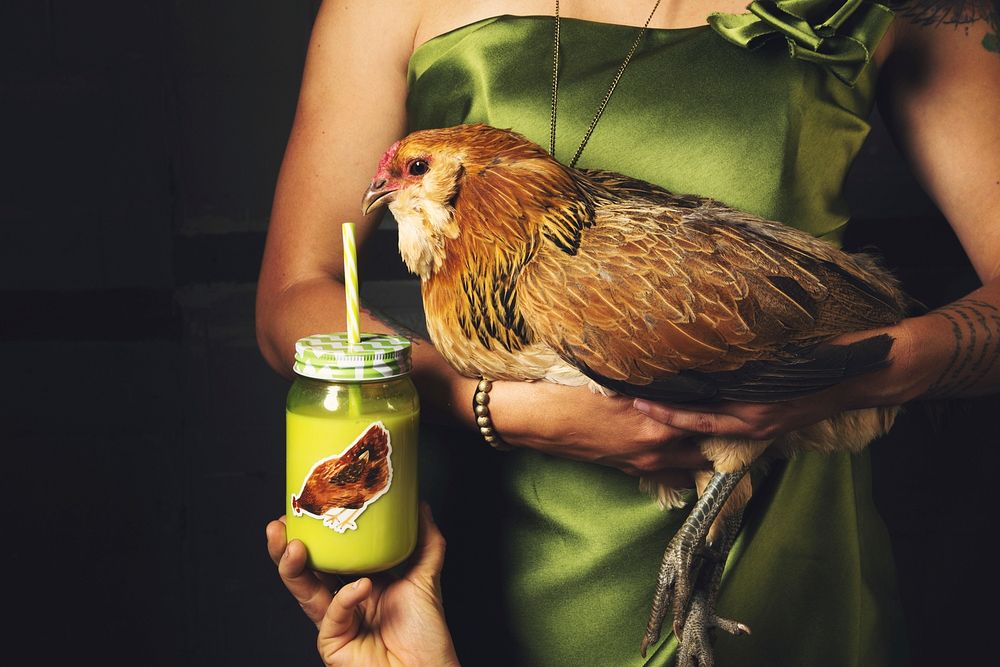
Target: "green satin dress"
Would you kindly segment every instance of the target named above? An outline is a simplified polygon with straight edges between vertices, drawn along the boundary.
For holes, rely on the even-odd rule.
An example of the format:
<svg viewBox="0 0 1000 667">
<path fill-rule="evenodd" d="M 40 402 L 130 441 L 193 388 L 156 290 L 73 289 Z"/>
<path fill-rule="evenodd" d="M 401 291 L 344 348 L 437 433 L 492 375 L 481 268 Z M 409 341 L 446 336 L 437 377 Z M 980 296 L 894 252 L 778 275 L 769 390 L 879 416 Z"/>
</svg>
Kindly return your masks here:
<svg viewBox="0 0 1000 667">
<path fill-rule="evenodd" d="M 801 1 L 756 3 L 746 15 L 713 15 L 703 27 L 649 30 L 622 79 L 577 166 L 618 171 L 681 193 L 697 193 L 836 241 L 850 216 L 841 193 L 846 173 L 868 132 L 877 73 L 868 58 L 892 19 L 891 11 L 866 2 Z M 736 638 L 720 633 L 715 642 L 718 665 L 874 666 L 907 663 L 907 652 L 887 532 L 872 503 L 867 455 L 803 455 L 774 467 L 757 484 L 744 527 L 728 561 L 718 613 L 750 624 L 754 634 Z M 501 530 L 506 601 L 483 601 L 510 608 L 519 665 L 672 665 L 677 645 L 666 621 L 663 638 L 643 661 L 638 651 L 649 610 L 653 584 L 665 545 L 683 520 L 687 509 L 662 511 L 639 490 L 636 479 L 610 468 L 569 461 L 528 451 L 503 454 L 510 511 Z M 548 146 L 553 18 L 502 16 L 482 20 L 439 36 L 420 46 L 410 60 L 408 111 L 411 129 L 479 122 L 517 130 L 542 145 Z M 638 31 L 633 27 L 564 18 L 561 29 L 561 62 L 556 156 L 566 162 L 573 156 L 607 87 Z M 490 664 L 490 646 L 482 646 L 482 660 L 465 655 L 468 664 Z"/>
</svg>

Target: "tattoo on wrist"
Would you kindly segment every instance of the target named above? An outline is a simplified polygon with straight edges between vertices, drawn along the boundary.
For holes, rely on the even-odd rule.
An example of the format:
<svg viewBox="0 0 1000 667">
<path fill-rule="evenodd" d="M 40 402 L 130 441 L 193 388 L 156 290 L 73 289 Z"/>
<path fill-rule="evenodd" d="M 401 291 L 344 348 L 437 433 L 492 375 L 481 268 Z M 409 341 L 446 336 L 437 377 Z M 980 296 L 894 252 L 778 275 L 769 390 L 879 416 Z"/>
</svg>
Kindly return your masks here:
<svg viewBox="0 0 1000 667">
<path fill-rule="evenodd" d="M 963 299 L 932 312 L 928 315 L 942 317 L 949 323 L 953 340 L 952 353 L 944 370 L 925 394 L 930 397 L 959 395 L 974 387 L 995 370 L 1000 362 L 1000 309 L 990 303 L 977 299 Z"/>
</svg>

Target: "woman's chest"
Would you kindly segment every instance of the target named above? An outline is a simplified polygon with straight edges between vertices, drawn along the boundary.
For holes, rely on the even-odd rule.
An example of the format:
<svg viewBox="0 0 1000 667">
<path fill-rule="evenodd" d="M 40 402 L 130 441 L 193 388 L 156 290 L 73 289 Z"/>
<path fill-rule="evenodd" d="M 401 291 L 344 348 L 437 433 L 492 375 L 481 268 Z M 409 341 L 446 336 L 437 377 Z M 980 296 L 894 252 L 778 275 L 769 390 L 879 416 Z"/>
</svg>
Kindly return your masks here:
<svg viewBox="0 0 1000 667">
<path fill-rule="evenodd" d="M 622 0 L 611 3 L 601 0 L 562 0 L 559 5 L 560 16 L 602 23 L 639 27 L 648 20 L 650 28 L 659 29 L 686 28 L 705 24 L 707 16 L 714 12 L 740 13 L 746 10 L 747 0 L 717 0 L 713 2 L 697 0 Z M 418 46 L 436 36 L 489 17 L 504 15 L 533 16 L 555 16 L 557 0 L 480 0 L 471 2 L 432 2 L 422 17 L 413 45 Z"/>
</svg>

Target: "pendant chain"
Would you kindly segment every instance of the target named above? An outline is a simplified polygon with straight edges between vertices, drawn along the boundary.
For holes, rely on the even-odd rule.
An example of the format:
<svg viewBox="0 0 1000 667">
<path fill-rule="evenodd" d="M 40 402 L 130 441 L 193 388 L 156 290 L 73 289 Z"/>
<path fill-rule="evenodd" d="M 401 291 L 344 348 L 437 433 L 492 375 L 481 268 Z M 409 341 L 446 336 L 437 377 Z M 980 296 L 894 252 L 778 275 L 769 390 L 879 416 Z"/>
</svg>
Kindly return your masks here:
<svg viewBox="0 0 1000 667">
<path fill-rule="evenodd" d="M 651 20 L 662 0 L 657 0 L 653 8 L 636 37 L 613 79 L 598 108 L 575 154 L 569 164 L 570 168 L 575 166 L 606 107 L 625 70 L 641 42 Z M 554 157 L 557 115 L 560 30 L 559 0 L 556 0 L 553 45 L 553 66 L 551 96 L 550 131 L 549 151 Z"/>
</svg>

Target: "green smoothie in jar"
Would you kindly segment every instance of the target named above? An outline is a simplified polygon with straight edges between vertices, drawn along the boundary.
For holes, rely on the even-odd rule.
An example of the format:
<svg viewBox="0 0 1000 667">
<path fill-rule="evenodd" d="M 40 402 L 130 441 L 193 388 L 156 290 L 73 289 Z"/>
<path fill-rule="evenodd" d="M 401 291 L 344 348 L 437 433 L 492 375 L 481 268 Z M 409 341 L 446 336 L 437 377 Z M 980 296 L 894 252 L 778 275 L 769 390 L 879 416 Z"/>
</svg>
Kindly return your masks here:
<svg viewBox="0 0 1000 667">
<path fill-rule="evenodd" d="M 405 560 L 415 547 L 418 521 L 417 460 L 419 401 L 410 377 L 410 342 L 405 338 L 390 335 L 362 334 L 359 342 L 351 346 L 346 333 L 307 336 L 296 343 L 295 378 L 286 402 L 286 523 L 288 540 L 299 539 L 307 546 L 309 567 L 320 571 L 350 574 L 370 573 L 385 570 Z"/>
</svg>

